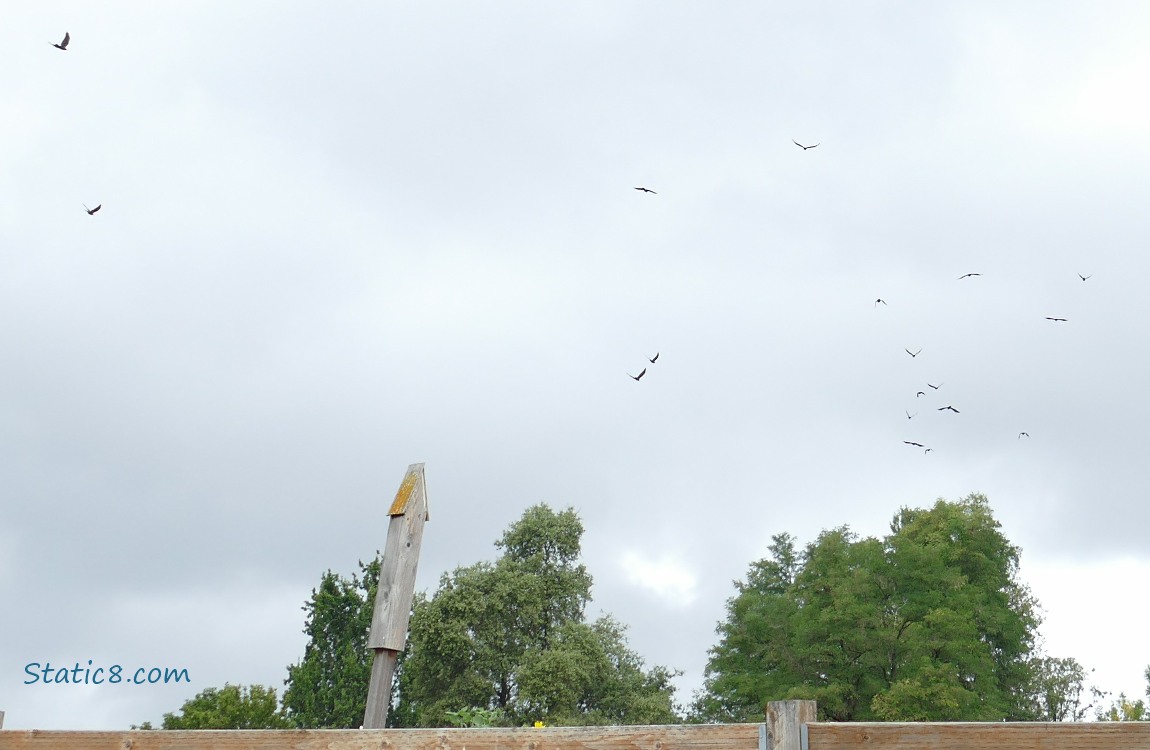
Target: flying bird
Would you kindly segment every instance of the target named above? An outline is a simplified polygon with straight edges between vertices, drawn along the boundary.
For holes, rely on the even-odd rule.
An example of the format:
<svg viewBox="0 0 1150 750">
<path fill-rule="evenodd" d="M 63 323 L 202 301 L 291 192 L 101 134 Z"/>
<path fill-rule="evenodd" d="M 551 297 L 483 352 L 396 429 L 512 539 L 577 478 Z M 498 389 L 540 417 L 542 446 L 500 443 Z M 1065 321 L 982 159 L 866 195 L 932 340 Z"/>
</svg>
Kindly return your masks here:
<svg viewBox="0 0 1150 750">
<path fill-rule="evenodd" d="M 634 187 L 635 190 L 653 194 L 657 194 L 656 191 L 649 189 L 645 187 Z"/>
<path fill-rule="evenodd" d="M 921 353 L 922 349 L 920 347 L 920 349 L 914 352 L 912 352 L 908 349 L 904 349 L 909 355 L 913 357 L 917 357 L 918 354 Z"/>
<path fill-rule="evenodd" d="M 911 415 L 908 410 L 903 410 L 906 412 L 908 420 L 913 418 L 913 416 L 917 416 L 918 412 L 916 411 L 915 415 Z"/>
<path fill-rule="evenodd" d="M 942 411 L 943 410 L 948 410 L 952 411 L 956 414 L 960 412 L 952 406 L 947 406 L 938 408 L 938 410 Z"/>
<path fill-rule="evenodd" d="M 1063 318 L 1051 317 L 1046 317 L 1045 319 L 1050 321 L 1057 322 L 1067 322 L 1067 319 Z"/>
<path fill-rule="evenodd" d="M 879 298 L 875 300 L 875 305 L 873 306 L 877 307 L 877 304 L 881 303 L 885 305 L 888 305 L 887 304 L 884 299 Z"/>
<path fill-rule="evenodd" d="M 923 396 L 924 394 L 925 396 L 925 392 L 919 391 L 918 393 L 917 391 L 916 398 Z"/>
<path fill-rule="evenodd" d="M 649 362 L 653 363 L 657 362 L 656 361 L 659 357 L 659 353 L 657 352 L 655 356 L 653 358 L 649 358 Z"/>
<path fill-rule="evenodd" d="M 1018 440 L 1019 439 L 1023 436 L 1030 437 L 1028 433 L 1026 432 L 1020 432 L 1018 436 Z"/>
<path fill-rule="evenodd" d="M 960 276 L 958 280 L 961 280 L 970 277 L 979 276 L 983 275 L 980 273 L 968 273 L 961 276 Z"/>
<path fill-rule="evenodd" d="M 1083 282 L 1092 277 L 1092 274 L 1090 275 L 1085 276 L 1079 273 L 1078 275 Z"/>
<path fill-rule="evenodd" d="M 924 456 L 925 454 L 933 451 L 933 449 L 928 447 L 929 448 L 925 448 L 924 452 Z"/>
<path fill-rule="evenodd" d="M 70 35 L 67 31 L 62 41 L 58 44 L 53 43 L 52 46 L 65 51 L 67 50 L 67 47 L 70 41 Z"/>
<path fill-rule="evenodd" d="M 944 383 L 940 383 L 938 386 L 928 383 L 927 383 L 928 386 L 936 390 L 940 388 Z"/>
<path fill-rule="evenodd" d="M 816 147 L 821 144 L 817 143 L 810 146 L 806 146 L 797 142 L 792 139 L 793 144 L 794 143 L 805 151 Z"/>
<path fill-rule="evenodd" d="M 89 215 L 93 215 L 101 209 L 102 204 L 98 204 L 95 208 L 87 208 L 86 204 L 82 204 Z"/>
<path fill-rule="evenodd" d="M 637 381 L 638 381 L 644 376 L 646 372 L 646 367 L 637 375 L 630 375 L 628 372 L 628 376 Z"/>
<path fill-rule="evenodd" d="M 903 440 L 904 444 L 910 445 L 916 447 L 924 447 L 923 445 L 916 442 L 908 441 L 904 441 Z"/>
</svg>

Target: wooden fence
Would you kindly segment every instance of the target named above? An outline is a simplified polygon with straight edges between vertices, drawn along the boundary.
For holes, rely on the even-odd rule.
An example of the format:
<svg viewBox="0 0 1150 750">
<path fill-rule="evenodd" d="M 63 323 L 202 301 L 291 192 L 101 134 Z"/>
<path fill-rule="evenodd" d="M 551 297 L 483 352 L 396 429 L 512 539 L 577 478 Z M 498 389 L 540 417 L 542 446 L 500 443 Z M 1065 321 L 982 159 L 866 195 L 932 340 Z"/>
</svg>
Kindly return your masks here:
<svg viewBox="0 0 1150 750">
<path fill-rule="evenodd" d="M 769 704 L 766 723 L 756 724 L 464 729 L 112 731 L 0 730 L 0 750 L 1134 750 L 1150 750 L 1150 722 L 1046 723 L 839 723 L 814 722 L 815 704 L 808 701 L 788 701 Z"/>
</svg>

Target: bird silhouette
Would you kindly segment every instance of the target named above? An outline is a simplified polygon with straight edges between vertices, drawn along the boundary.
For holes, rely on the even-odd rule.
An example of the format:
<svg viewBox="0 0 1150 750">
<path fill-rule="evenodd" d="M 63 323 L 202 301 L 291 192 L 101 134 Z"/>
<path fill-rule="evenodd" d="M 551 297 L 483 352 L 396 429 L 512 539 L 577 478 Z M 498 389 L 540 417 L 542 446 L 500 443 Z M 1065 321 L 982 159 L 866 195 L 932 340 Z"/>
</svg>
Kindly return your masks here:
<svg viewBox="0 0 1150 750">
<path fill-rule="evenodd" d="M 908 420 L 913 418 L 913 416 L 917 416 L 918 412 L 916 411 L 915 415 L 911 415 L 908 410 L 904 410 L 906 413 Z"/>
<path fill-rule="evenodd" d="M 65 51 L 67 50 L 67 47 L 70 41 L 70 35 L 67 31 L 62 41 L 58 44 L 53 43 L 52 46 Z"/>
<path fill-rule="evenodd" d="M 649 358 L 649 362 L 653 363 L 657 362 L 655 361 L 660 357 L 659 353 L 655 353 L 657 354 L 652 358 Z"/>
<path fill-rule="evenodd" d="M 928 447 L 924 449 L 924 456 L 927 452 L 928 453 L 933 451 L 933 449 Z"/>
<path fill-rule="evenodd" d="M 916 398 L 920 397 L 926 394 L 925 393 L 925 392 L 920 391 L 916 393 Z"/>
<path fill-rule="evenodd" d="M 807 146 L 803 145 L 792 139 L 793 144 L 794 143 L 805 151 L 816 147 L 821 144 L 818 143 L 814 144 L 815 145 Z"/>
<path fill-rule="evenodd" d="M 979 276 L 983 275 L 980 273 L 968 273 L 961 276 L 960 276 L 958 280 L 961 280 L 970 277 Z"/>
<path fill-rule="evenodd" d="M 646 367 L 637 375 L 630 375 L 628 372 L 628 376 L 637 381 L 638 381 L 644 376 L 646 372 Z"/>
<path fill-rule="evenodd" d="M 875 304 L 874 306 L 877 307 L 877 304 L 881 303 L 885 305 L 888 305 L 887 304 L 884 299 L 878 298 L 880 299 L 876 299 Z"/>
<path fill-rule="evenodd" d="M 918 354 L 921 353 L 922 349 L 920 347 L 920 349 L 914 352 L 912 352 L 908 349 L 904 349 L 912 358 L 917 357 Z"/>
<path fill-rule="evenodd" d="M 905 444 L 917 447 L 925 447 L 921 444 L 916 442 L 908 441 L 903 441 L 904 443 Z"/>
<path fill-rule="evenodd" d="M 952 406 L 947 406 L 938 408 L 938 410 L 942 411 L 943 410 L 949 410 L 955 413 L 961 413 L 956 409 Z"/>
<path fill-rule="evenodd" d="M 1091 275 L 1087 275 L 1085 276 L 1079 273 L 1078 275 L 1083 282 L 1092 277 L 1092 273 Z"/>
<path fill-rule="evenodd" d="M 98 204 L 95 208 L 87 208 L 86 204 L 82 204 L 89 215 L 93 215 L 101 209 L 102 204 Z"/>
<path fill-rule="evenodd" d="M 927 383 L 928 386 L 936 390 L 940 388 L 944 383 L 940 383 L 938 386 L 928 383 Z"/>
<path fill-rule="evenodd" d="M 635 190 L 653 194 L 657 194 L 656 191 L 649 189 L 645 187 L 634 187 Z"/>
<path fill-rule="evenodd" d="M 1023 436 L 1030 437 L 1028 433 L 1026 432 L 1020 432 L 1018 436 L 1018 440 L 1019 439 Z"/>
<path fill-rule="evenodd" d="M 1063 318 L 1051 317 L 1046 317 L 1045 319 L 1050 321 L 1057 322 L 1067 322 L 1067 319 Z"/>
</svg>

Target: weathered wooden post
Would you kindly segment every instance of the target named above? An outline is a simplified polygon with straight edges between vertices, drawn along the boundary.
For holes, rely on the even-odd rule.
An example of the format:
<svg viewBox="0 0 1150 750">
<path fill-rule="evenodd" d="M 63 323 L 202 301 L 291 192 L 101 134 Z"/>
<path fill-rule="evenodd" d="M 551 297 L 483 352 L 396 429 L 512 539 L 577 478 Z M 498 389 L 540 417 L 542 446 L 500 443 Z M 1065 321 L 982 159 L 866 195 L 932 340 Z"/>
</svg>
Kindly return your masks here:
<svg viewBox="0 0 1150 750">
<path fill-rule="evenodd" d="M 429 519 L 423 463 L 410 465 L 388 512 L 390 519 L 374 607 L 369 643 L 374 653 L 363 727 L 369 729 L 383 728 L 386 722 L 394 672 L 399 652 L 404 648 L 412 604 L 418 558 L 424 523 Z"/>
<path fill-rule="evenodd" d="M 806 746 L 802 741 L 803 725 L 817 720 L 817 705 L 815 701 L 805 700 L 792 700 L 790 701 L 772 701 L 767 704 L 767 750 L 800 750 Z"/>
</svg>

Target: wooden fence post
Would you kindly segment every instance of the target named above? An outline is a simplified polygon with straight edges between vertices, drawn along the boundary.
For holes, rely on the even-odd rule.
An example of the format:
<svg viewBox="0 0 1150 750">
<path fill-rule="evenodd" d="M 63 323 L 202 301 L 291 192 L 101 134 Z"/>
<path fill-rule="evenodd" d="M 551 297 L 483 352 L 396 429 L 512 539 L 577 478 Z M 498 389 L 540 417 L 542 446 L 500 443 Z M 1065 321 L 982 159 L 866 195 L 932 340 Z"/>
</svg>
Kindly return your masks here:
<svg viewBox="0 0 1150 750">
<path fill-rule="evenodd" d="M 767 704 L 767 750 L 807 750 L 806 743 L 802 741 L 805 733 L 805 723 L 817 721 L 817 705 L 815 701 L 805 700 L 793 700 L 791 701 L 772 701 Z"/>
<path fill-rule="evenodd" d="M 4 715 L 4 711 L 0 711 L 0 729 L 3 729 Z"/>
<path fill-rule="evenodd" d="M 391 695 L 392 681 L 399 651 L 404 649 L 413 598 L 416 572 L 424 522 L 429 519 L 423 463 L 410 465 L 388 513 L 390 519 L 376 596 L 368 645 L 374 650 L 371 675 L 363 725 L 367 729 L 384 729 Z"/>
</svg>

